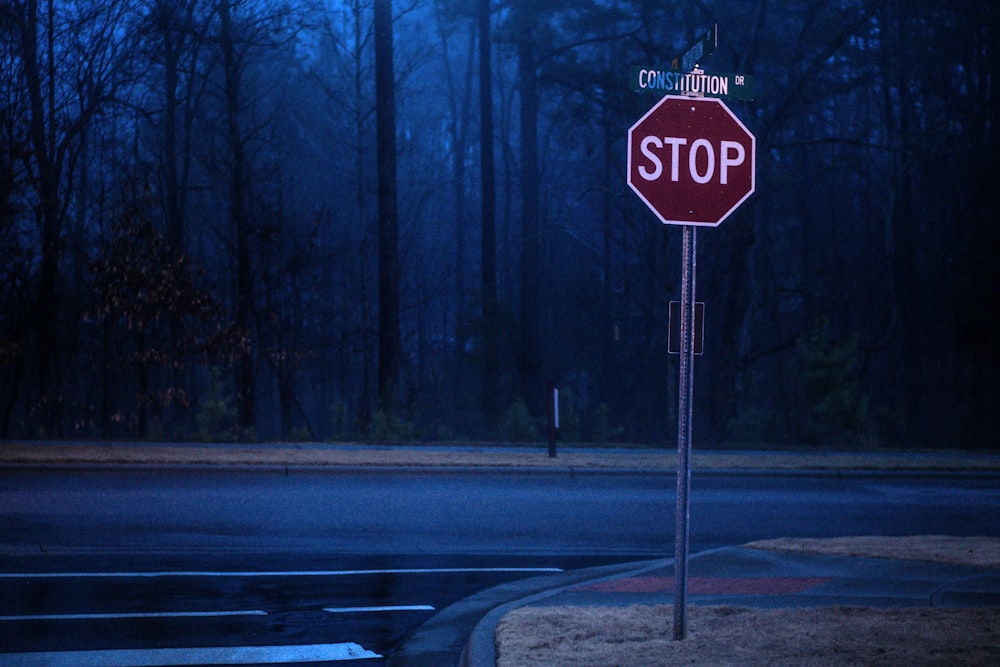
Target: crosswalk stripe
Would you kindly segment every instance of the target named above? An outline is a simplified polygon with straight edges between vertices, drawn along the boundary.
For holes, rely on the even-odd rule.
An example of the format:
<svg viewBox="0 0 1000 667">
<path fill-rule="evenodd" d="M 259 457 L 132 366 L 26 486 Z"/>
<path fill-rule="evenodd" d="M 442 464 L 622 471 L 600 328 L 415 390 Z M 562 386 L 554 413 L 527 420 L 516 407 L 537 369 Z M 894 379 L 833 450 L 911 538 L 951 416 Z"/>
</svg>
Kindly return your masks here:
<svg viewBox="0 0 1000 667">
<path fill-rule="evenodd" d="M 452 574 L 475 573 L 555 573 L 562 572 L 562 568 L 546 567 L 498 567 L 494 568 L 449 568 L 350 570 L 284 571 L 173 571 L 97 572 L 0 572 L 0 579 L 47 578 L 156 578 L 179 577 L 235 577 L 239 578 L 266 577 L 321 577 L 408 574 Z"/>
<path fill-rule="evenodd" d="M 52 614 L 18 615 L 0 615 L 0 621 L 43 621 L 66 620 L 95 620 L 118 619 L 165 618 L 209 617 L 250 616 L 264 616 L 268 614 L 261 610 L 247 610 L 243 611 L 194 611 L 172 612 L 140 612 Z"/>
<path fill-rule="evenodd" d="M 0 667 L 173 667 L 199 665 L 280 664 L 311 662 L 332 662 L 382 658 L 380 654 L 370 651 L 355 643 L 348 642 L 333 644 L 279 646 L 248 646 L 156 649 L 131 649 L 14 653 L 0 654 Z"/>
<path fill-rule="evenodd" d="M 370 606 L 348 607 L 338 607 L 324 608 L 324 611 L 330 613 L 366 613 L 389 612 L 414 611 L 434 611 L 435 607 L 428 605 L 396 605 L 394 606 Z"/>
</svg>

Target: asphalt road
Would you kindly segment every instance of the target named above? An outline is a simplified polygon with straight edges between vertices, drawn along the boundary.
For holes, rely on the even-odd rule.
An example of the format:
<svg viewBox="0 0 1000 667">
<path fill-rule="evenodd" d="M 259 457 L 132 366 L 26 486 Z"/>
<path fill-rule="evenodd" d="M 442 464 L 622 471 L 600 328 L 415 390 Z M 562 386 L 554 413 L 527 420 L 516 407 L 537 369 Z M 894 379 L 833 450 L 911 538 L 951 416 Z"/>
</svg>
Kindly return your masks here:
<svg viewBox="0 0 1000 667">
<path fill-rule="evenodd" d="M 519 473 L 508 471 L 296 470 L 20 468 L 0 470 L 0 665 L 28 665 L 26 653 L 43 653 L 40 664 L 84 665 L 85 657 L 99 664 L 210 664 L 231 658 L 221 651 L 241 651 L 249 665 L 280 659 L 297 664 L 347 658 L 352 665 L 380 665 L 406 635 L 447 605 L 491 586 L 555 569 L 667 556 L 673 551 L 674 477 L 642 474 Z M 692 552 L 769 537 L 865 534 L 1000 534 L 1000 479 L 992 475 L 695 473 L 691 493 Z"/>
</svg>

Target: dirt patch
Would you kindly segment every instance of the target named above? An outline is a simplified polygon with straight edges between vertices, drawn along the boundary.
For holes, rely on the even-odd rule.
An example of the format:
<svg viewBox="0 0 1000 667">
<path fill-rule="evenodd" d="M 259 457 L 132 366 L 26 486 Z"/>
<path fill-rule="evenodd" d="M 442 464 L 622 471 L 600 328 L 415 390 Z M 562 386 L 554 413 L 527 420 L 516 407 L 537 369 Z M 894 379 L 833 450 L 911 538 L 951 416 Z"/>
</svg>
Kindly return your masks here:
<svg viewBox="0 0 1000 667">
<path fill-rule="evenodd" d="M 672 640 L 672 609 L 671 605 L 624 607 L 526 607 L 507 614 L 498 625 L 495 637 L 499 667 L 625 666 L 654 665 L 783 665 L 792 666 L 853 664 L 858 665 L 1000 665 L 1000 608 L 901 608 L 833 607 L 770 609 L 690 606 L 687 613 L 688 638 L 679 642 Z M 824 539 L 779 539 L 749 543 L 749 547 L 815 553 L 915 560 L 1000 568 L 1000 538 L 935 536 L 873 537 L 866 536 Z"/>
<path fill-rule="evenodd" d="M 745 546 L 754 548 L 802 553 L 811 553 L 859 557 L 886 558 L 965 565 L 1000 569 L 1000 538 L 983 536 L 974 537 L 934 536 L 867 536 L 828 538 L 783 538 L 751 542 Z"/>
<path fill-rule="evenodd" d="M 1000 659 L 1000 609 L 878 609 L 851 607 L 830 607 L 799 609 L 753 609 L 734 607 L 690 607 L 688 614 L 688 638 L 679 642 L 671 640 L 672 607 L 666 605 L 611 608 L 528 607 L 507 614 L 497 628 L 498 667 L 660 666 L 685 665 L 840 665 L 996 665 Z"/>
</svg>

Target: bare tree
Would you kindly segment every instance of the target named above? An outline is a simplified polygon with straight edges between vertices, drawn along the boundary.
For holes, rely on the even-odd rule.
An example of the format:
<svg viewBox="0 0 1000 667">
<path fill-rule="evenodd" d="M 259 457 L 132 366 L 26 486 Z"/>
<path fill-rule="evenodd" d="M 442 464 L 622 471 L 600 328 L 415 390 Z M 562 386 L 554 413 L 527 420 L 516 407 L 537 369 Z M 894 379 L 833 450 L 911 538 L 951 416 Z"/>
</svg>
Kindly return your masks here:
<svg viewBox="0 0 1000 667">
<path fill-rule="evenodd" d="M 378 390 L 381 410 L 388 416 L 395 417 L 401 362 L 399 236 L 397 204 L 395 80 L 393 58 L 393 20 L 391 0 L 375 0 L 374 11 L 376 87 L 376 115 L 379 249 L 379 325 Z"/>
<path fill-rule="evenodd" d="M 23 0 L 10 3 L 9 12 L 15 34 L 26 101 L 24 113 L 31 150 L 26 155 L 34 191 L 40 241 L 40 261 L 34 319 L 37 367 L 37 399 L 42 421 L 60 430 L 60 391 L 59 352 L 67 347 L 60 344 L 59 336 L 62 307 L 60 268 L 64 244 L 63 234 L 67 207 L 74 192 L 69 176 L 84 134 L 98 114 L 112 102 L 116 91 L 128 72 L 125 66 L 124 47 L 128 3 L 89 2 L 65 4 L 49 0 Z"/>
<path fill-rule="evenodd" d="M 479 60 L 480 144 L 481 194 L 481 278 L 482 300 L 483 374 L 483 408 L 488 426 L 494 427 L 500 411 L 498 378 L 499 374 L 498 288 L 497 278 L 496 213 L 496 182 L 494 158 L 494 137 L 492 73 L 491 0 L 478 0 Z"/>
</svg>

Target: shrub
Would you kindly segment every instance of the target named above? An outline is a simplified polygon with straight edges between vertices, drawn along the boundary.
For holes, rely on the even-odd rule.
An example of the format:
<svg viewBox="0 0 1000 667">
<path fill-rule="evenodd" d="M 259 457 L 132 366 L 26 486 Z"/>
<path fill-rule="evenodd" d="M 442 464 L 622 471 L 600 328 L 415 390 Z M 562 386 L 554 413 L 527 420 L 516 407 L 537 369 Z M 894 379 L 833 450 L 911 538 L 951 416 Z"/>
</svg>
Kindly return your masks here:
<svg viewBox="0 0 1000 667">
<path fill-rule="evenodd" d="M 498 431 L 500 439 L 513 442 L 536 441 L 540 439 L 540 429 L 538 423 L 531 417 L 526 405 L 521 398 L 514 401 L 500 420 Z"/>
<path fill-rule="evenodd" d="M 842 438 L 854 443 L 863 442 L 870 432 L 867 405 L 867 398 L 859 392 L 855 370 L 856 337 L 839 342 L 831 340 L 828 317 L 824 316 L 818 319 L 814 327 L 799 340 L 797 367 L 799 382 L 802 388 L 802 395 L 806 401 L 802 433 L 806 440 L 816 443 Z"/>
</svg>

